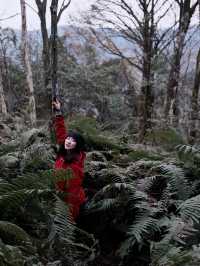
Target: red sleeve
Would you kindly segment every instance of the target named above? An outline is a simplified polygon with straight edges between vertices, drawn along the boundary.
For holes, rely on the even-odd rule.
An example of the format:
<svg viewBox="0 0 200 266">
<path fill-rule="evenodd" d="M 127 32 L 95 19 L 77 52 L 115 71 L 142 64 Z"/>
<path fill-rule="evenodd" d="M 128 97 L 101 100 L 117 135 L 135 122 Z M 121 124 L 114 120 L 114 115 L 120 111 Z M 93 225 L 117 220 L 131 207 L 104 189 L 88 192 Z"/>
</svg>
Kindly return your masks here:
<svg viewBox="0 0 200 266">
<path fill-rule="evenodd" d="M 56 116 L 54 120 L 54 127 L 56 136 L 56 140 L 58 144 L 62 144 L 64 141 L 67 135 L 67 134 L 64 121 L 64 117 L 60 115 L 58 116 Z"/>
</svg>

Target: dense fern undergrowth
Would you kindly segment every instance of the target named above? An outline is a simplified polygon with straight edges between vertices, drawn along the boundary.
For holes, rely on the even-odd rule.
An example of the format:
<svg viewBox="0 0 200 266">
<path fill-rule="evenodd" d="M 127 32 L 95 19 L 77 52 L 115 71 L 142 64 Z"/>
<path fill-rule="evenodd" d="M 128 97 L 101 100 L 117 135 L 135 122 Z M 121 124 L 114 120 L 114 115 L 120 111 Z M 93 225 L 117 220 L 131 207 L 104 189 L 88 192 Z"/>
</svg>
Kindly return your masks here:
<svg viewBox="0 0 200 266">
<path fill-rule="evenodd" d="M 81 209 L 80 216 L 75 224 L 66 205 L 63 200 L 64 195 L 56 190 L 55 185 L 56 181 L 62 179 L 68 180 L 73 177 L 71 171 L 56 171 L 52 168 L 55 157 L 54 144 L 52 147 L 52 138 L 45 127 L 27 132 L 14 141 L 0 146 L 0 164 L 1 168 L 0 187 L 0 265 L 8 266 L 36 265 L 40 266 L 47 265 L 104 266 L 108 265 L 117 266 L 195 266 L 200 265 L 200 183 L 199 179 L 200 151 L 198 146 L 189 146 L 180 142 L 174 143 L 174 148 L 167 152 L 160 143 L 155 146 L 134 144 L 130 138 L 102 131 L 91 121 L 80 120 L 71 124 L 71 128 L 78 128 L 86 138 L 88 148 L 85 172 L 84 186 L 87 196 L 87 202 Z"/>
</svg>

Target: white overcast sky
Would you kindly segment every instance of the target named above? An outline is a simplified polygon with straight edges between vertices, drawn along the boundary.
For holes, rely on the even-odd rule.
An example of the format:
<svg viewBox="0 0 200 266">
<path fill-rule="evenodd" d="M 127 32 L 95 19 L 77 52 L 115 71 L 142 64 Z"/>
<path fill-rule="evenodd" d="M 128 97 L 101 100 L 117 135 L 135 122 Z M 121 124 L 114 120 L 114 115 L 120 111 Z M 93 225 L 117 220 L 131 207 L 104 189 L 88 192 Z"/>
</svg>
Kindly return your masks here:
<svg viewBox="0 0 200 266">
<path fill-rule="evenodd" d="M 10 27 L 16 29 L 20 29 L 21 27 L 20 4 L 20 0 L 0 0 L 0 19 L 3 19 L 13 15 L 17 13 L 19 13 L 19 15 L 10 19 L 4 21 L 0 21 L 0 26 L 5 27 Z M 68 20 L 69 21 L 70 21 L 69 16 L 70 18 L 70 15 L 77 17 L 81 11 L 85 11 L 89 8 L 90 4 L 94 3 L 95 0 L 72 0 L 70 5 L 67 10 L 64 11 L 60 20 L 59 25 L 66 25 Z M 40 29 L 40 24 L 38 16 L 28 5 L 27 7 L 27 20 L 28 30 L 31 30 Z M 170 22 L 172 19 L 171 15 L 168 15 L 162 22 L 161 27 L 164 27 L 169 26 Z M 50 15 L 49 8 L 51 0 L 48 0 L 47 26 L 49 27 L 50 25 Z M 35 0 L 26 0 L 26 3 L 33 7 L 36 11 L 37 10 L 36 3 L 35 5 Z M 193 23 L 197 23 L 199 18 L 200 17 L 196 15 L 193 19 Z M 191 0 L 192 4 L 195 0 Z M 62 1 L 58 2 L 62 3 Z"/>
<path fill-rule="evenodd" d="M 78 16 L 79 12 L 81 11 L 85 11 L 94 0 L 72 0 L 71 4 L 70 5 L 67 10 L 65 10 L 63 14 L 59 23 L 61 25 L 65 25 L 67 22 L 67 18 L 69 21 L 69 15 Z M 0 0 L 0 19 L 3 19 L 13 15 L 21 12 L 20 7 L 20 0 Z M 28 30 L 30 30 L 39 29 L 40 27 L 38 16 L 31 8 L 27 6 L 26 10 L 27 12 L 27 20 Z M 0 21 L 0 26 L 5 27 L 10 27 L 16 29 L 20 29 L 21 27 L 21 19 L 20 15 L 17 16 L 4 21 Z M 33 7 L 36 11 L 37 10 L 36 3 L 35 5 L 35 0 L 26 0 L 26 3 Z M 48 12 L 47 15 L 47 21 L 49 27 L 50 25 L 50 12 Z M 48 4 L 48 9 L 49 11 L 50 0 L 48 0 L 49 6 Z M 62 1 L 59 2 L 62 3 Z"/>
</svg>

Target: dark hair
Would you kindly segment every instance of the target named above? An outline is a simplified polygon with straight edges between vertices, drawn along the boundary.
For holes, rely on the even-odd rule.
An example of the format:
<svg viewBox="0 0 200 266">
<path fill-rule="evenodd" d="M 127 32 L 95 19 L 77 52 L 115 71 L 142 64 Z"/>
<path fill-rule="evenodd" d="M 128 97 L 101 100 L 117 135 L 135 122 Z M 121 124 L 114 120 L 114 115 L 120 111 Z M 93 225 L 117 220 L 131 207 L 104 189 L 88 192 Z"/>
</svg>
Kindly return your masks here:
<svg viewBox="0 0 200 266">
<path fill-rule="evenodd" d="M 68 136 L 73 138 L 76 142 L 75 150 L 78 152 L 83 151 L 87 150 L 86 149 L 85 141 L 83 137 L 80 133 L 73 131 L 69 131 L 67 135 L 68 138 Z"/>
<path fill-rule="evenodd" d="M 77 160 L 81 151 L 85 151 L 85 141 L 83 137 L 77 132 L 70 131 L 69 133 L 68 131 L 67 137 L 71 137 L 76 141 L 76 145 L 74 149 L 66 150 L 65 147 L 64 143 L 60 145 L 59 149 L 57 153 L 58 156 L 62 156 L 65 162 L 68 163 L 72 163 L 72 162 Z"/>
</svg>

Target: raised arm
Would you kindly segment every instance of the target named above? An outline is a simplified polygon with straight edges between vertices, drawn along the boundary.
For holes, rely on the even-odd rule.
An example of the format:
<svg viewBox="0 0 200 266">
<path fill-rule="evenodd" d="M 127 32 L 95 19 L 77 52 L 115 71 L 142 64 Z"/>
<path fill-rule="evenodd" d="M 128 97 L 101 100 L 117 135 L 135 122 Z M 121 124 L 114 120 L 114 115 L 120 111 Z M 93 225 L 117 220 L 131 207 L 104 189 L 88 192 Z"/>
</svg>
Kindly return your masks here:
<svg viewBox="0 0 200 266">
<path fill-rule="evenodd" d="M 56 136 L 56 140 L 58 144 L 63 144 L 65 139 L 67 135 L 66 126 L 65 128 L 64 118 L 62 114 L 61 113 L 61 106 L 59 101 L 57 100 L 53 102 L 53 106 L 55 115 L 53 122 L 54 127 Z"/>
</svg>

